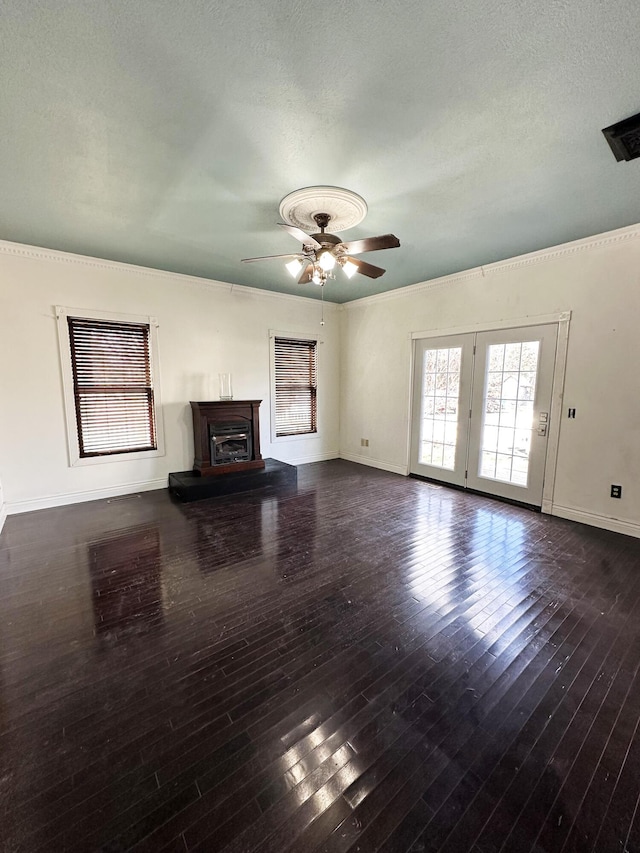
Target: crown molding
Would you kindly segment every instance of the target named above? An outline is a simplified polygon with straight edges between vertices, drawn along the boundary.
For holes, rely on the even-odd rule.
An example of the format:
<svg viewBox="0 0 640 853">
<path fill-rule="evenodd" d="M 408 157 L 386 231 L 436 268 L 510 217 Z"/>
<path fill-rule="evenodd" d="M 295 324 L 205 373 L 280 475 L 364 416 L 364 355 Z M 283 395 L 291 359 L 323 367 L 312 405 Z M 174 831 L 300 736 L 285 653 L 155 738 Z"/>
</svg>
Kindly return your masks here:
<svg viewBox="0 0 640 853">
<path fill-rule="evenodd" d="M 342 303 L 346 309 L 354 306 L 368 305 L 418 293 L 447 286 L 456 283 L 483 277 L 483 268 L 477 267 L 464 271 L 402 287 Z"/>
<path fill-rule="evenodd" d="M 545 249 L 497 262 L 481 267 L 482 270 L 499 273 L 553 260 L 562 257 L 575 255 L 587 250 L 592 250 L 640 238 L 640 223 L 589 237 L 576 240 Z"/>
<path fill-rule="evenodd" d="M 342 303 L 335 303 L 325 299 L 325 307 L 331 311 L 340 311 L 363 305 L 368 305 L 414 295 L 421 292 L 485 277 L 491 273 L 499 274 L 577 254 L 584 251 L 597 249 L 623 243 L 640 237 L 640 224 L 635 224 L 500 261 L 383 292 Z M 76 265 L 166 280 L 192 287 L 208 290 L 221 290 L 225 292 L 290 301 L 318 304 L 318 299 L 274 291 L 146 267 L 23 244 L 0 240 L 0 254 Z"/>
<path fill-rule="evenodd" d="M 235 293 L 250 296 L 266 297 L 275 299 L 308 303 L 317 306 L 320 300 L 308 297 L 257 288 L 195 276 L 140 266 L 117 261 L 97 258 L 7 241 L 0 240 L 0 254 L 36 260 L 49 261 L 111 271 L 122 272 L 139 276 L 171 281 L 183 285 L 201 289 L 223 291 L 230 294 Z M 338 304 L 324 299 L 325 308 L 332 311 L 338 308 Z"/>
<path fill-rule="evenodd" d="M 551 247 L 456 273 L 354 300 L 343 303 L 344 308 L 373 304 L 416 294 L 425 291 L 479 278 L 484 278 L 490 273 L 499 274 L 577 254 L 584 251 L 598 249 L 640 238 L 640 223 L 600 234 Z"/>
</svg>

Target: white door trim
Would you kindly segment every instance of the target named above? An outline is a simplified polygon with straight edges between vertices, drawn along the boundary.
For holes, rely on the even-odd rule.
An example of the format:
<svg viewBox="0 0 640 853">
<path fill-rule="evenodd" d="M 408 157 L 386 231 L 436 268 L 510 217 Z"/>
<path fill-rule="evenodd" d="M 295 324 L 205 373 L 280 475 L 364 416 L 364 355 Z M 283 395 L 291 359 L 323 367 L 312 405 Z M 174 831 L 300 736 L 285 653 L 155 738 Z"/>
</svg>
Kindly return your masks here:
<svg viewBox="0 0 640 853">
<path fill-rule="evenodd" d="M 558 450 L 560 434 L 560 424 L 563 413 L 564 388 L 569 334 L 570 312 L 567 312 L 565 317 L 558 321 L 558 333 L 556 347 L 556 355 L 553 380 L 550 416 L 550 425 L 544 479 L 541 512 L 551 514 L 553 509 L 553 498 L 557 466 Z"/>
<path fill-rule="evenodd" d="M 507 320 L 506 319 L 478 324 L 467 324 L 462 326 L 411 332 L 409 336 L 410 354 L 410 375 L 413 379 L 415 368 L 415 348 L 412 341 L 422 338 L 432 338 L 472 332 L 481 332 L 557 323 L 558 331 L 550 413 L 550 425 L 545 468 L 541 512 L 548 514 L 552 514 L 560 432 L 560 420 L 562 416 L 562 409 L 571 311 L 566 311 Z M 410 433 L 413 415 L 413 395 L 409 393 L 409 437 L 406 457 L 407 471 L 410 471 L 411 438 Z"/>
<path fill-rule="evenodd" d="M 568 324 L 571 317 L 571 311 L 529 316 L 511 319 L 505 319 L 476 324 L 466 324 L 462 326 L 410 332 L 410 336 L 412 340 L 423 338 L 428 338 L 463 334 L 470 333 L 475 333 L 556 323 L 560 324 L 564 322 Z"/>
</svg>

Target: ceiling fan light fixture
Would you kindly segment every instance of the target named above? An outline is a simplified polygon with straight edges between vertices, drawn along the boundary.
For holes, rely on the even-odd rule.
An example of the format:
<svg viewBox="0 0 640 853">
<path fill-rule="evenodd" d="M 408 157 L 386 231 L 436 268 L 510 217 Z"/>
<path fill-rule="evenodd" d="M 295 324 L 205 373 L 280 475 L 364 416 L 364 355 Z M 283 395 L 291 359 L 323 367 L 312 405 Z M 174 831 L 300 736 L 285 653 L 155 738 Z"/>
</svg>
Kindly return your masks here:
<svg viewBox="0 0 640 853">
<path fill-rule="evenodd" d="M 329 250 L 326 249 L 319 253 L 318 258 L 318 262 L 321 268 L 326 272 L 331 271 L 334 267 L 336 262 L 334 257 Z"/>
<path fill-rule="evenodd" d="M 345 260 L 342 264 L 342 268 L 344 272 L 349 279 L 353 277 L 358 270 L 358 268 L 355 264 L 348 260 Z"/>
<path fill-rule="evenodd" d="M 291 261 L 285 265 L 285 267 L 293 277 L 297 277 L 301 271 L 303 264 L 297 257 Z"/>
<path fill-rule="evenodd" d="M 336 264 L 342 268 L 349 280 L 357 273 L 368 278 L 377 279 L 386 272 L 383 268 L 362 260 L 355 260 L 350 256 L 399 247 L 401 242 L 393 233 L 353 240 L 344 240 L 334 232 L 352 227 L 361 221 L 367 211 L 365 199 L 350 191 L 334 187 L 309 187 L 291 193 L 283 199 L 280 205 L 280 211 L 283 221 L 277 225 L 298 242 L 299 247 L 296 253 L 248 258 L 241 259 L 245 263 L 275 259 L 282 259 L 288 272 L 301 284 L 312 283 L 322 286 L 335 277 L 334 271 Z"/>
</svg>

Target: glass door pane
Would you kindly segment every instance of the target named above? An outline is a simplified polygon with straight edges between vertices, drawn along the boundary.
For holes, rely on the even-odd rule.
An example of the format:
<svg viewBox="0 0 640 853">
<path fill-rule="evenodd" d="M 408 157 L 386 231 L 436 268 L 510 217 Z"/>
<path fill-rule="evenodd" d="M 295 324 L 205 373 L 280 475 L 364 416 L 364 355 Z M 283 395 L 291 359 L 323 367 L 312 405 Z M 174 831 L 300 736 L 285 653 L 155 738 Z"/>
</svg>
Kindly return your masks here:
<svg viewBox="0 0 640 853">
<path fill-rule="evenodd" d="M 421 425 L 419 457 L 420 464 L 434 466 L 454 471 L 457 440 L 460 384 L 460 370 L 462 346 L 436 349 L 427 349 L 423 351 Z"/>
<path fill-rule="evenodd" d="M 473 358 L 473 335 L 462 335 L 420 340 L 415 342 L 413 408 L 410 470 L 414 473 L 446 482 L 460 485 L 464 483 L 468 435 L 471 377 Z"/>
<path fill-rule="evenodd" d="M 541 505 L 551 404 L 557 333 L 557 325 L 552 324 L 481 333 L 477 335 L 469 442 L 467 486 L 476 490 L 536 505 Z"/>
<path fill-rule="evenodd" d="M 533 415 L 533 402 L 535 395 L 540 341 L 489 344 L 487 352 L 479 476 L 527 487 L 531 441 L 534 426 Z"/>
</svg>

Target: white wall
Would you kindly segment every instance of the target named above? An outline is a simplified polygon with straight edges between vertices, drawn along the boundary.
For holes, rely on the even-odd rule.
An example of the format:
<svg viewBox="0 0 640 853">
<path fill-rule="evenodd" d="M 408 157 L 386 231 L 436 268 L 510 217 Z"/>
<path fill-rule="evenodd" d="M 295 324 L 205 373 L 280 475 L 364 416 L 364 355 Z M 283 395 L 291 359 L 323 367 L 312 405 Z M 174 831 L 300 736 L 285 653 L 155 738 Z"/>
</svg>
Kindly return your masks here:
<svg viewBox="0 0 640 853">
<path fill-rule="evenodd" d="M 348 304 L 343 312 L 325 303 L 326 326 L 319 327 L 320 306 L 317 302 L 0 242 L 0 440 L 5 511 L 0 487 L 0 526 L 3 514 L 166 485 L 167 473 L 191 468 L 193 460 L 190 399 L 218 398 L 217 373 L 231 371 L 236 399 L 261 397 L 262 454 L 295 463 L 341 457 L 407 473 L 411 332 L 446 329 L 572 311 L 563 409 L 576 407 L 576 420 L 562 419 L 552 512 L 635 535 L 640 534 L 640 395 L 637 390 L 637 366 L 640 362 L 640 228 L 630 228 L 592 239 Z M 158 317 L 161 382 L 167 456 L 143 461 L 121 461 L 70 469 L 68 462 L 60 364 L 54 308 L 56 304 L 68 307 L 151 315 Z M 322 336 L 320 355 L 319 436 L 271 444 L 269 424 L 269 329 Z M 609 498 L 610 484 L 623 484 L 623 500 Z M 361 437 L 369 438 L 369 448 L 360 447 Z"/>
<path fill-rule="evenodd" d="M 0 534 L 3 528 L 7 513 L 6 507 L 6 503 L 4 497 L 4 492 L 2 487 L 2 483 L 0 481 Z"/>
<path fill-rule="evenodd" d="M 438 330 L 571 311 L 565 389 L 552 513 L 640 536 L 640 396 L 637 379 L 640 362 L 640 229 L 636 226 L 452 277 L 349 303 L 342 319 L 341 456 L 403 473 L 407 471 L 409 400 L 412 332 Z M 610 484 L 623 485 L 623 500 L 610 499 Z M 566 419 L 566 408 L 576 407 L 576 420 Z M 361 437 L 369 439 L 369 448 L 360 447 Z"/>
<path fill-rule="evenodd" d="M 261 399 L 261 454 L 294 464 L 336 457 L 339 451 L 339 317 L 335 306 L 325 304 L 325 327 L 320 327 L 320 304 L 314 300 L 287 296 L 0 242 L 0 445 L 3 449 L 2 479 L 8 513 L 153 488 L 166 487 L 168 472 L 191 469 L 193 462 L 193 439 L 190 400 L 219 399 L 218 372 L 232 372 L 234 399 Z M 166 456 L 142 461 L 112 461 L 85 467 L 69 467 L 55 304 L 70 308 L 155 316 L 159 322 L 160 377 Z M 271 443 L 269 408 L 269 330 L 318 335 L 324 341 L 319 349 L 318 436 Z"/>
</svg>

